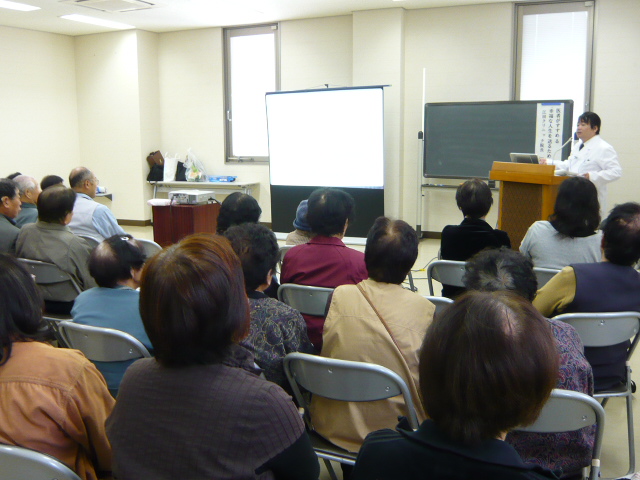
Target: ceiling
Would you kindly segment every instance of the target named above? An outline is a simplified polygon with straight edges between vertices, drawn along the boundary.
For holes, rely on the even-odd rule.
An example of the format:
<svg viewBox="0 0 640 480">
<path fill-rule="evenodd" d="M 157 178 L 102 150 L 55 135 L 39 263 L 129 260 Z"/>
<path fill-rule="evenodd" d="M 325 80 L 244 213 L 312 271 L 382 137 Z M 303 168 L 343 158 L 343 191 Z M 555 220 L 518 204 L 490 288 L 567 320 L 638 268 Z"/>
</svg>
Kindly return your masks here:
<svg viewBox="0 0 640 480">
<path fill-rule="evenodd" d="M 200 28 L 256 24 L 286 20 L 350 14 L 354 11 L 393 8 L 411 9 L 508 2 L 513 0 L 404 0 L 400 1 L 386 0 L 14 0 L 39 7 L 40 10 L 26 12 L 14 11 L 0 8 L 0 25 L 74 36 L 106 32 L 113 29 L 80 23 L 60 18 L 64 14 L 81 14 L 124 23 L 139 29 L 157 33 Z M 132 8 L 137 10 L 121 11 Z"/>
</svg>

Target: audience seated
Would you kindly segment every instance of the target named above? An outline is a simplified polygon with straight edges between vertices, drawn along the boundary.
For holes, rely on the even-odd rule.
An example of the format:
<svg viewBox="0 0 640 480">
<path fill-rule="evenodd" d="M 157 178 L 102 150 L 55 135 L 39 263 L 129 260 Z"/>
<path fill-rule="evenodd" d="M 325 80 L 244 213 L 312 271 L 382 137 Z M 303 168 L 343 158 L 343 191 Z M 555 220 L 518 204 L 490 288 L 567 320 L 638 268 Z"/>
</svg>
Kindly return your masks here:
<svg viewBox="0 0 640 480">
<path fill-rule="evenodd" d="M 16 225 L 20 228 L 27 224 L 36 222 L 38 217 L 37 204 L 36 206 L 37 200 L 41 192 L 40 186 L 34 178 L 26 175 L 19 175 L 14 179 L 17 184 L 19 189 L 20 199 L 22 203 L 22 208 L 15 220 Z"/>
<path fill-rule="evenodd" d="M 286 254 L 282 265 L 281 282 L 331 288 L 347 284 L 355 285 L 368 277 L 363 253 L 347 247 L 342 241 L 355 210 L 355 203 L 351 195 L 341 190 L 333 188 L 316 189 L 308 199 L 308 207 L 307 220 L 315 236 L 306 244 L 294 246 Z M 309 337 L 317 351 L 321 351 L 324 318 L 304 314 Z"/>
<path fill-rule="evenodd" d="M 225 232 L 229 227 L 246 223 L 258 223 L 262 210 L 254 197 L 240 192 L 234 192 L 225 198 L 221 205 L 217 221 L 217 233 L 221 234 Z"/>
<path fill-rule="evenodd" d="M 335 289 L 324 327 L 322 356 L 346 360 L 374 363 L 387 367 L 402 377 L 407 384 L 416 405 L 419 420 L 423 420 L 425 415 L 420 402 L 418 371 L 419 350 L 426 331 L 433 318 L 435 309 L 434 305 L 422 296 L 403 288 L 401 284 L 414 264 L 418 254 L 418 238 L 415 230 L 404 221 L 379 217 L 369 231 L 365 251 L 365 261 L 369 278 L 355 285 L 343 285 Z M 358 451 L 367 434 L 375 430 L 395 427 L 398 415 L 406 415 L 406 409 L 401 397 L 372 403 L 340 402 L 316 396 L 312 401 L 314 428 L 327 439 L 339 446 L 350 451 Z"/>
<path fill-rule="evenodd" d="M 573 264 L 564 268 L 539 290 L 533 303 L 544 316 L 551 316 L 563 313 L 572 313 L 640 311 L 640 273 L 633 268 L 640 258 L 640 204 L 629 202 L 614 207 L 602 225 L 603 236 L 602 240 L 603 262 L 593 263 Z M 585 355 L 593 369 L 596 392 L 619 385 L 626 377 L 626 361 L 629 345 L 628 341 L 614 346 L 604 347 L 585 347 Z"/>
<path fill-rule="evenodd" d="M 572 177 L 567 179 L 560 185 L 553 213 L 548 221 L 538 221 L 531 225 L 520 246 L 520 252 L 532 259 L 534 266 L 544 268 L 559 269 L 574 263 L 586 263 L 599 262 L 601 258 L 601 246 L 602 234 L 598 229 L 600 222 L 600 207 L 598 200 L 597 190 L 593 182 L 583 177 Z"/>
<path fill-rule="evenodd" d="M 6 179 L 0 179 L 0 253 L 14 253 L 16 242 L 20 229 L 16 226 L 15 219 L 18 215 L 21 209 L 21 202 L 17 183 L 14 180 Z"/>
<path fill-rule="evenodd" d="M 130 333 L 151 351 L 152 347 L 141 320 L 139 309 L 139 291 L 135 290 L 139 287 L 141 271 L 145 261 L 145 254 L 142 245 L 129 235 L 116 235 L 105 240 L 92 251 L 89 260 L 89 272 L 99 286 L 82 292 L 75 300 L 71 313 L 74 321 L 81 324 L 114 329 Z M 94 362 L 104 376 L 111 392 L 115 392 L 118 388 L 125 371 L 132 361 L 122 362 Z"/>
<path fill-rule="evenodd" d="M 30 274 L 13 258 L 7 255 L 0 255 L 0 343 L 2 348 L 0 352 L 0 443 L 15 445 L 39 451 L 53 456 L 71 468 L 84 480 L 95 480 L 111 471 L 111 449 L 105 433 L 105 421 L 112 409 L 114 402 L 100 373 L 79 351 L 69 349 L 55 348 L 43 342 L 46 329 L 42 321 L 42 298 Z"/>
<path fill-rule="evenodd" d="M 121 235 L 125 234 L 124 230 L 119 226 L 116 219 L 110 209 L 106 206 L 99 203 L 94 200 L 99 182 L 96 176 L 89 169 L 82 167 L 77 167 L 71 171 L 69 178 L 70 186 L 76 194 L 77 197 L 73 212 L 74 214 L 69 226 L 72 232 L 78 235 L 85 235 L 93 237 L 100 241 L 102 241 L 114 235 Z"/>
<path fill-rule="evenodd" d="M 153 345 L 156 357 L 136 361 L 127 371 L 121 384 L 116 407 L 107 421 L 107 433 L 113 449 L 115 476 L 121 480 L 156 479 L 242 479 L 259 478 L 317 480 L 319 473 L 319 465 L 298 412 L 290 397 L 278 386 L 259 377 L 252 354 L 237 344 L 249 331 L 250 317 L 240 261 L 224 237 L 197 233 L 151 257 L 142 268 L 140 306 L 142 320 Z"/>
<path fill-rule="evenodd" d="M 314 348 L 308 338 L 306 324 L 300 313 L 287 305 L 268 296 L 263 293 L 271 283 L 279 252 L 278 244 L 274 233 L 264 226 L 252 223 L 247 223 L 229 228 L 223 235 L 230 240 L 232 247 L 240 259 L 244 275 L 245 288 L 249 299 L 251 322 L 249 335 L 244 341 L 254 352 L 256 362 L 263 370 L 266 378 L 288 390 L 289 385 L 284 373 L 282 362 L 287 354 L 293 352 L 314 353 Z"/>
<path fill-rule="evenodd" d="M 307 243 L 313 236 L 311 229 L 307 221 L 308 200 L 301 201 L 296 212 L 296 217 L 293 223 L 295 230 L 287 235 L 285 242 L 286 245 L 298 245 Z"/>
<path fill-rule="evenodd" d="M 40 185 L 42 191 L 43 190 L 50 186 L 61 184 L 63 184 L 63 178 L 56 175 L 48 175 L 42 178 Z"/>
<path fill-rule="evenodd" d="M 76 195 L 72 190 L 62 186 L 54 186 L 48 188 L 40 194 L 37 205 L 39 218 L 36 223 L 25 225 L 20 231 L 16 245 L 16 252 L 19 257 L 46 262 L 54 264 L 69 274 L 82 290 L 86 290 L 96 285 L 89 272 L 88 263 L 91 247 L 85 240 L 73 234 L 68 225 L 73 215 L 73 211 Z M 65 303 L 57 306 L 55 302 L 47 301 L 47 310 L 51 312 L 64 313 L 69 313 L 72 304 Z M 53 284 L 42 286 L 46 298 L 52 299 L 59 295 L 60 285 Z"/>
<path fill-rule="evenodd" d="M 556 434 L 546 433 L 511 432 L 507 437 L 507 442 L 513 446 L 525 462 L 538 464 L 550 469 L 563 478 L 581 478 L 581 468 L 589 466 L 594 442 L 594 428 L 588 427 L 577 431 Z M 490 291 L 512 291 L 530 302 L 534 299 L 537 288 L 537 279 L 533 269 L 532 262 L 521 254 L 504 247 L 478 253 L 466 263 L 466 270 L 463 280 L 467 290 Z M 571 325 L 548 318 L 552 330 L 559 358 L 559 374 L 556 388 L 571 390 L 593 395 L 593 377 L 591 367 L 584 355 L 584 348 L 578 334 Z"/>
<path fill-rule="evenodd" d="M 492 228 L 485 220 L 493 203 L 491 190 L 485 182 L 479 179 L 471 179 L 461 184 L 456 191 L 456 200 L 458 208 L 462 211 L 464 218 L 460 225 L 448 225 L 442 230 L 441 245 L 441 258 L 445 260 L 465 261 L 478 252 L 486 248 L 497 248 L 504 246 L 511 248 L 510 240 L 506 232 Z M 443 285 L 442 295 L 451 298 L 463 292 L 463 288 L 447 285 Z"/>
<path fill-rule="evenodd" d="M 471 292 L 463 295 L 453 304 L 437 315 L 426 334 L 420 355 L 420 385 L 423 405 L 429 419 L 423 422 L 416 432 L 399 425 L 398 431 L 382 430 L 369 434 L 360 450 L 351 480 L 439 480 L 444 478 L 448 480 L 489 479 L 494 480 L 555 479 L 555 475 L 542 467 L 523 463 L 515 450 L 504 439 L 510 429 L 534 422 L 556 383 L 558 360 L 549 324 L 526 300 L 510 292 Z"/>
</svg>

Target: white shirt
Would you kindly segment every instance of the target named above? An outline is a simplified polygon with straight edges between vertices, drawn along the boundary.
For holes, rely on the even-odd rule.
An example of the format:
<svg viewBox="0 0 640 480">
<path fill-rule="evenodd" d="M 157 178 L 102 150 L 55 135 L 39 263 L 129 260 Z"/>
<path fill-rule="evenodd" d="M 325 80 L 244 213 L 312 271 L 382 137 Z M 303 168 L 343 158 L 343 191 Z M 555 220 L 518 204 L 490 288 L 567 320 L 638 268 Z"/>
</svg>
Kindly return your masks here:
<svg viewBox="0 0 640 480">
<path fill-rule="evenodd" d="M 589 172 L 589 178 L 597 188 L 601 214 L 606 214 L 607 210 L 606 199 L 607 201 L 607 193 L 606 184 L 619 178 L 622 173 L 617 154 L 613 147 L 605 141 L 598 135 L 596 135 L 586 142 L 578 142 L 572 149 L 570 157 L 564 161 L 555 160 L 551 163 L 562 169 L 581 175 Z M 584 146 L 580 151 L 580 145 Z"/>
</svg>

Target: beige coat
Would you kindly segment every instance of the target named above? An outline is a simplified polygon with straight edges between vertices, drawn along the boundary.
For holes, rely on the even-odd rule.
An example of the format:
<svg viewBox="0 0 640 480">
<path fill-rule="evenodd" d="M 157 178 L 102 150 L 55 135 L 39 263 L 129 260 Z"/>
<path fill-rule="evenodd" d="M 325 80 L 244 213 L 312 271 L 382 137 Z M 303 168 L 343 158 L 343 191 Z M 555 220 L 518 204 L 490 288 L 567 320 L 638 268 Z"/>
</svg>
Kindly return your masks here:
<svg viewBox="0 0 640 480">
<path fill-rule="evenodd" d="M 394 284 L 380 283 L 368 279 L 360 283 L 372 302 L 391 330 L 400 350 L 395 345 L 384 326 L 356 285 L 343 285 L 335 290 L 329 312 L 324 325 L 322 356 L 347 360 L 368 362 L 385 366 L 398 374 L 408 383 L 420 422 L 426 418 L 420 401 L 418 372 L 419 352 L 426 330 L 433 318 L 435 308 L 433 304 L 421 296 Z M 374 402 L 338 402 L 315 396 L 312 402 L 312 418 L 316 430 L 335 444 L 350 451 L 358 451 L 366 435 L 372 431 L 384 428 L 394 428 L 397 423 L 397 415 L 408 415 L 401 397 Z"/>
</svg>

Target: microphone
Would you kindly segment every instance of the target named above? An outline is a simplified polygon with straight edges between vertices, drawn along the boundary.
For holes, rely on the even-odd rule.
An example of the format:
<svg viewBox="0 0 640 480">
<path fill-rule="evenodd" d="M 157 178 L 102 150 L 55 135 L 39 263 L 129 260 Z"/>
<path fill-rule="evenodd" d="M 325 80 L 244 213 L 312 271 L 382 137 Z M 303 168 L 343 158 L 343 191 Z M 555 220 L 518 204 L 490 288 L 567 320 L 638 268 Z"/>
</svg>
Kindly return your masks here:
<svg viewBox="0 0 640 480">
<path fill-rule="evenodd" d="M 555 155 L 560 151 L 568 144 L 573 140 L 575 140 L 577 139 L 576 134 L 575 132 L 574 134 L 570 136 L 564 144 L 552 153 L 551 158 L 552 159 L 554 159 Z"/>
</svg>

